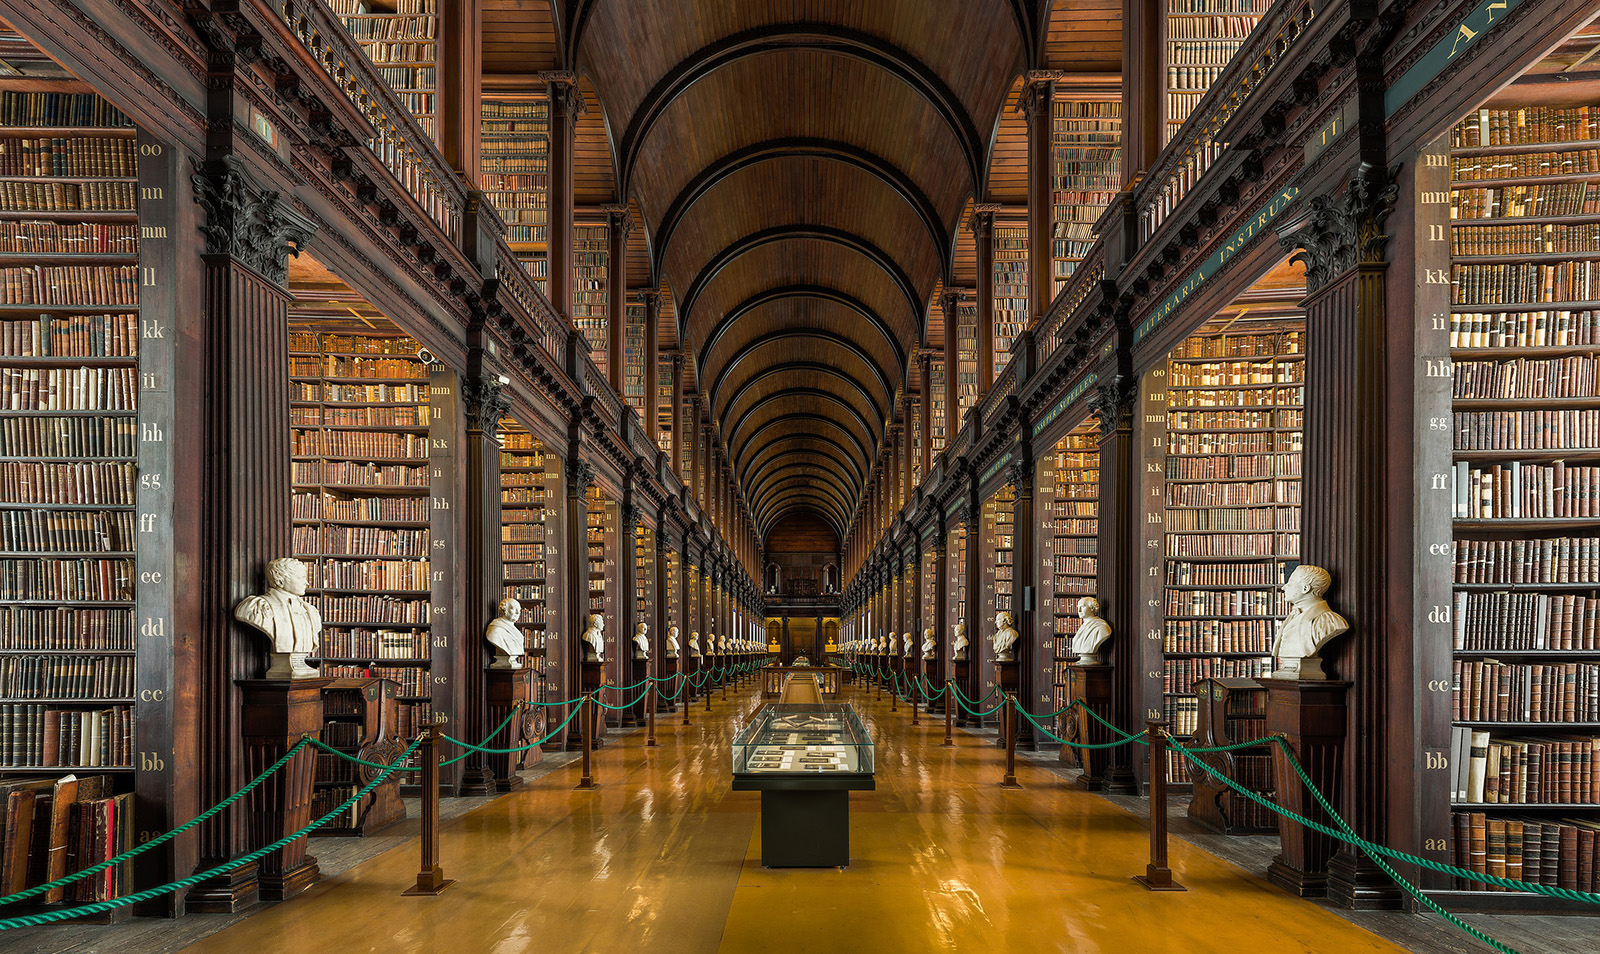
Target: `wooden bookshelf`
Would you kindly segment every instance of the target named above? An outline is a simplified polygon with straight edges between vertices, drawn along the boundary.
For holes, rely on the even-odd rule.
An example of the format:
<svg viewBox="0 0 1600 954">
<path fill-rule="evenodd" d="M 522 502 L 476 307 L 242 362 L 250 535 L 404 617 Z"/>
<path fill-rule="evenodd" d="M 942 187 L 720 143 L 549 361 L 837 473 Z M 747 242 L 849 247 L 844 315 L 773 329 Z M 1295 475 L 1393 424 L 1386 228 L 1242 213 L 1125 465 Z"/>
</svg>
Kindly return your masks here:
<svg viewBox="0 0 1600 954">
<path fill-rule="evenodd" d="M 548 291 L 549 101 L 544 94 L 485 96 L 480 108 L 481 154 L 479 183 L 505 223 L 508 242 L 543 293 Z"/>
<path fill-rule="evenodd" d="M 644 377 L 645 331 L 645 307 L 643 302 L 630 299 L 626 306 L 624 330 L 624 375 L 622 393 L 624 400 L 643 416 L 646 398 Z"/>
<path fill-rule="evenodd" d="M 1052 107 L 1052 258 L 1053 299 L 1087 253 L 1094 240 L 1093 227 L 1122 186 L 1121 167 L 1121 130 L 1120 101 L 1082 98 L 1059 92 Z"/>
<path fill-rule="evenodd" d="M 1449 794 L 1453 851 L 1457 865 L 1539 883 L 1565 884 L 1563 871 L 1578 864 L 1584 827 L 1600 822 L 1600 758 L 1595 739 L 1600 710 L 1600 576 L 1593 557 L 1600 547 L 1600 469 L 1585 449 L 1599 446 L 1596 365 L 1600 360 L 1600 261 L 1600 224 L 1584 220 L 1600 210 L 1600 109 L 1588 105 L 1477 109 L 1454 127 L 1449 136 L 1451 267 L 1449 338 L 1451 361 L 1454 576 L 1449 620 L 1452 679 Z M 1487 886 L 1462 880 L 1452 887 L 1477 894 Z"/>
<path fill-rule="evenodd" d="M 963 292 L 957 305 L 958 331 L 957 335 L 958 361 L 957 396 L 960 402 L 958 420 L 964 417 L 967 410 L 978 402 L 980 395 L 977 366 L 977 304 L 973 296 Z M 949 435 L 947 439 L 953 439 L 955 435 Z"/>
<path fill-rule="evenodd" d="M 559 516 L 564 493 L 555 456 L 513 417 L 506 417 L 500 428 L 502 505 L 500 527 L 505 598 L 517 599 L 523 608 L 519 623 L 528 657 L 524 664 L 535 670 L 534 701 L 551 702 L 566 698 L 560 660 L 560 640 L 552 648 L 549 633 L 561 630 L 561 570 Z M 541 707 L 531 713 L 536 739 L 547 733 L 548 710 Z"/>
<path fill-rule="evenodd" d="M 993 240 L 994 265 L 993 270 L 994 321 L 993 338 L 994 373 L 997 378 L 1009 364 L 1012 344 L 1029 323 L 1029 276 L 1027 228 L 1023 226 L 1002 226 L 997 224 L 994 229 Z"/>
<path fill-rule="evenodd" d="M 573 230 L 573 281 L 571 317 L 576 328 L 587 340 L 591 358 L 602 373 L 607 367 L 608 333 L 607 329 L 608 311 L 609 240 L 607 226 L 603 225 L 576 226 Z"/>
<path fill-rule="evenodd" d="M 1040 459 L 1036 487 L 1040 567 L 1039 629 L 1049 637 L 1050 649 L 1040 675 L 1048 675 L 1049 699 L 1039 701 L 1053 712 L 1070 704 L 1067 666 L 1077 658 L 1071 651 L 1071 640 L 1080 626 L 1076 602 L 1083 597 L 1096 595 L 1098 536 L 1099 439 L 1098 422 L 1092 418 L 1074 428 Z M 1061 735 L 1065 729 L 1065 721 L 1054 730 Z"/>
<path fill-rule="evenodd" d="M 1270 0 L 1167 0 L 1165 56 L 1166 60 L 1166 123 L 1162 143 L 1170 141 L 1243 44 L 1270 6 Z"/>
<path fill-rule="evenodd" d="M 1166 369 L 1166 454 L 1164 460 L 1164 607 L 1160 711 L 1181 737 L 1195 733 L 1200 705 L 1194 686 L 1205 678 L 1254 678 L 1271 671 L 1271 636 L 1286 607 L 1278 590 L 1299 557 L 1301 429 L 1305 362 L 1303 318 L 1236 319 L 1231 313 L 1206 326 L 1170 352 Z M 1171 781 L 1189 782 L 1188 767 L 1178 759 L 1169 764 Z"/>
<path fill-rule="evenodd" d="M 929 362 L 929 394 L 928 405 L 932 416 L 929 422 L 929 430 L 932 454 L 938 454 L 944 450 L 949 436 L 946 432 L 946 413 L 945 361 L 942 351 L 933 354 Z"/>
<path fill-rule="evenodd" d="M 436 136 L 437 60 L 438 17 L 434 0 L 324 0 L 340 19 L 356 43 L 377 68 L 379 75 L 412 114 L 423 131 L 431 137 Z"/>
</svg>

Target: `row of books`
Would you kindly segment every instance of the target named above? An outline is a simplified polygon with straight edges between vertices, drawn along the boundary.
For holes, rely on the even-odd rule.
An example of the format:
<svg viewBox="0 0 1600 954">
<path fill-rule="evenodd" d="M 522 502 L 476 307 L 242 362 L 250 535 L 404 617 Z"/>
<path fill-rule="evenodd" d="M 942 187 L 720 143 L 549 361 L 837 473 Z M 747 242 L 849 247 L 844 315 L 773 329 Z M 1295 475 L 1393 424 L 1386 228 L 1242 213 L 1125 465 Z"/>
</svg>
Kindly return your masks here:
<svg viewBox="0 0 1600 954">
<path fill-rule="evenodd" d="M 134 501 L 135 465 L 131 463 L 38 463 L 18 461 L 0 462 L 0 502 L 15 503 L 131 505 Z"/>
<path fill-rule="evenodd" d="M 322 732 L 322 741 L 333 747 L 350 750 L 354 750 L 361 745 L 366 735 L 365 727 L 358 722 L 330 721 L 325 723 Z M 332 715 L 325 707 L 324 716 Z M 320 817 L 317 813 L 313 812 L 313 817 Z M 347 764 L 354 764 L 342 759 Z"/>
<path fill-rule="evenodd" d="M 1169 370 L 1168 387 L 1210 387 L 1294 383 L 1301 379 L 1293 377 L 1300 366 L 1300 362 L 1285 363 L 1254 361 L 1178 363 Z"/>
<path fill-rule="evenodd" d="M 1452 783 L 1454 800 L 1475 804 L 1600 804 L 1600 739 L 1579 737 L 1559 738 L 1494 738 L 1489 731 L 1458 726 L 1452 727 Z"/>
<path fill-rule="evenodd" d="M 408 624 L 425 625 L 429 623 L 429 601 L 398 598 L 389 595 L 373 594 L 360 596 L 344 595 L 337 596 L 323 595 L 316 601 L 325 623 L 392 625 Z"/>
<path fill-rule="evenodd" d="M 123 137 L 54 137 L 44 138 L 0 136 L 0 176 L 105 177 L 132 178 L 137 175 L 133 139 Z"/>
<path fill-rule="evenodd" d="M 1453 598 L 1453 648 L 1457 651 L 1497 652 L 1567 650 L 1600 650 L 1600 597 L 1573 594 L 1551 594 L 1516 592 L 1456 592 Z"/>
<path fill-rule="evenodd" d="M 384 590 L 426 590 L 430 589 L 429 565 L 426 561 L 408 562 L 382 561 L 352 561 L 329 559 L 311 567 L 312 586 L 334 589 Z"/>
<path fill-rule="evenodd" d="M 1211 638 L 1227 638 L 1249 642 L 1270 640 L 1278 622 L 1274 619 L 1241 617 L 1229 618 L 1169 618 L 1164 621 L 1165 632 L 1169 635 L 1178 637 Z"/>
<path fill-rule="evenodd" d="M 1458 451 L 1491 450 L 1552 450 L 1571 451 L 1600 448 L 1600 411 L 1592 410 L 1545 411 L 1458 411 L 1453 414 L 1453 447 Z"/>
<path fill-rule="evenodd" d="M 94 93 L 40 92 L 7 91 L 0 91 L 0 126 L 119 127 L 131 127 L 132 123 L 127 116 Z"/>
<path fill-rule="evenodd" d="M 0 510 L 0 549 L 15 552 L 51 552 L 73 550 L 88 552 L 118 552 L 132 550 L 134 540 L 134 516 L 132 510 L 102 511 Z"/>
<path fill-rule="evenodd" d="M 1453 256 L 1488 256 L 1562 253 L 1579 254 L 1600 252 L 1600 224 L 1533 223 L 1529 224 L 1510 224 L 1480 227 L 1458 227 L 1452 230 L 1451 249 Z"/>
<path fill-rule="evenodd" d="M 1474 465 L 1461 460 L 1454 467 L 1455 517 L 1459 519 L 1555 519 L 1600 516 L 1600 467 L 1572 465 L 1559 461 L 1547 465 L 1516 461 L 1503 464 Z"/>
<path fill-rule="evenodd" d="M 429 376 L 426 369 L 418 360 L 403 358 L 374 358 L 333 354 L 321 356 L 309 355 L 290 355 L 290 372 L 291 376 L 316 377 L 394 379 L 413 379 L 424 380 Z M 374 397 L 366 400 L 382 400 Z"/>
<path fill-rule="evenodd" d="M 1522 108 L 1480 109 L 1452 127 L 1451 147 L 1457 148 L 1573 142 L 1600 139 L 1600 107 L 1531 106 Z"/>
<path fill-rule="evenodd" d="M 381 79 L 393 90 L 412 89 L 434 89 L 436 81 L 436 67 L 429 65 L 414 65 L 410 66 L 379 66 L 376 71 Z"/>
<path fill-rule="evenodd" d="M 368 16 L 348 18 L 344 20 L 347 31 L 358 42 L 380 40 L 434 39 L 437 17 L 421 16 Z"/>
<path fill-rule="evenodd" d="M 0 611 L 0 651 L 42 650 L 129 651 L 134 649 L 131 609 L 124 608 L 102 609 L 54 607 L 2 607 Z"/>
<path fill-rule="evenodd" d="M 138 227 L 132 224 L 76 223 L 42 220 L 0 221 L 0 253 L 49 255 L 60 254 L 101 254 L 132 255 L 138 252 Z"/>
<path fill-rule="evenodd" d="M 501 498 L 502 502 L 507 504 L 542 503 L 551 497 L 543 486 L 519 486 L 514 485 L 503 488 Z"/>
<path fill-rule="evenodd" d="M 1451 362 L 1453 396 L 1459 399 L 1510 399 L 1588 397 L 1597 393 L 1597 356 L 1585 355 L 1554 358 L 1515 358 L 1507 361 L 1461 360 Z"/>
<path fill-rule="evenodd" d="M 43 315 L 25 320 L 0 322 L 0 356 L 119 357 L 132 357 L 138 354 L 139 328 L 137 314 L 96 314 L 92 315 Z"/>
<path fill-rule="evenodd" d="M 1169 507 L 1247 506 L 1276 504 L 1297 505 L 1300 501 L 1300 481 L 1295 478 L 1281 478 L 1272 480 L 1224 483 L 1189 483 L 1175 482 L 1167 484 L 1167 503 Z"/>
<path fill-rule="evenodd" d="M 0 410 L 103 410 L 130 411 L 136 409 L 138 386 L 137 369 L 130 367 L 25 368 L 0 366 Z"/>
<path fill-rule="evenodd" d="M 1214 677 L 1257 678 L 1266 675 L 1272 668 L 1271 658 L 1241 658 L 1194 657 L 1192 658 L 1166 659 L 1163 664 L 1163 691 L 1169 693 L 1186 694 L 1195 692 L 1195 683 L 1202 679 Z"/>
<path fill-rule="evenodd" d="M 1589 301 L 1600 295 L 1600 261 L 1579 260 L 1553 263 L 1452 264 L 1453 302 L 1460 304 L 1496 304 L 1526 302 Z"/>
<path fill-rule="evenodd" d="M 1592 582 L 1600 578 L 1600 537 L 1579 537 L 1559 536 L 1533 539 L 1458 539 L 1454 541 L 1453 554 L 1454 582 L 1458 584 L 1559 584 Z"/>
<path fill-rule="evenodd" d="M 1250 15 L 1215 15 L 1202 17 L 1182 16 L 1168 19 L 1166 36 L 1169 49 L 1186 47 L 1191 58 L 1169 56 L 1168 63 L 1226 63 L 1239 43 L 1220 43 L 1215 45 L 1173 42 L 1180 40 L 1241 40 L 1247 37 L 1259 21 L 1259 17 Z M 1227 55 L 1220 57 L 1202 55 L 1202 54 L 1226 51 Z"/>
<path fill-rule="evenodd" d="M 425 404 L 429 399 L 429 389 L 427 385 L 404 385 L 386 384 L 362 385 L 302 382 L 292 382 L 292 400 L 306 402 L 322 402 L 332 404 L 359 404 L 364 403 L 392 405 L 403 404 Z"/>
<path fill-rule="evenodd" d="M 1170 428 L 1188 430 L 1259 428 L 1290 429 L 1300 429 L 1303 419 L 1303 411 L 1296 407 L 1273 409 L 1251 409 L 1212 411 L 1188 411 L 1168 409 L 1168 423 Z"/>
<path fill-rule="evenodd" d="M 423 557 L 427 555 L 428 532 L 424 530 L 404 530 L 340 525 L 319 527 L 298 526 L 294 528 L 293 543 L 296 552 L 301 554 L 320 555 Z"/>
<path fill-rule="evenodd" d="M 137 269 L 133 266 L 75 266 L 21 266 L 0 268 L 0 303 L 50 306 L 121 305 L 138 305 Z"/>
<path fill-rule="evenodd" d="M 506 543 L 536 543 L 541 544 L 549 538 L 541 517 L 536 517 L 531 521 L 525 521 L 517 523 L 510 522 L 510 518 L 503 514 L 502 521 L 501 539 Z"/>
<path fill-rule="evenodd" d="M 293 431 L 292 452 L 297 456 L 339 455 L 360 458 L 415 459 L 424 460 L 428 457 L 429 443 L 426 434 L 351 430 L 323 431 L 297 430 Z"/>
<path fill-rule="evenodd" d="M 319 653 L 323 659 L 355 659 L 370 660 L 393 659 L 426 659 L 429 654 L 429 634 L 424 630 L 395 630 L 357 628 L 346 630 L 335 629 L 325 632 L 320 640 Z"/>
<path fill-rule="evenodd" d="M 1487 660 L 1456 659 L 1453 663 L 1453 720 L 1479 722 L 1567 723 L 1600 721 L 1600 663 L 1568 662 L 1516 664 Z"/>
<path fill-rule="evenodd" d="M 1589 310 L 1555 310 L 1533 312 L 1453 313 L 1450 317 L 1450 347 L 1455 348 L 1569 347 L 1579 345 L 1600 345 L 1600 312 Z"/>
<path fill-rule="evenodd" d="M 291 407 L 291 424 L 301 426 L 372 427 L 426 427 L 429 423 L 430 409 L 428 404 L 416 405 L 398 405 L 383 407 L 342 407 L 331 405 L 316 407 Z"/>
<path fill-rule="evenodd" d="M 0 705 L 0 765 L 14 768 L 51 767 L 91 768 L 129 767 L 132 762 L 133 738 L 133 714 L 131 706 L 123 705 L 91 710 L 22 703 Z"/>
<path fill-rule="evenodd" d="M 1169 434 L 1169 454 L 1190 455 L 1297 453 L 1301 451 L 1301 434 L 1297 431 L 1273 432 L 1269 431 L 1224 433 L 1194 432 L 1175 427 Z"/>
<path fill-rule="evenodd" d="M 1283 530 L 1299 530 L 1299 509 L 1294 507 L 1257 507 L 1236 509 L 1213 507 L 1169 510 L 1165 516 L 1167 531 L 1172 532 L 1209 532 Z"/>
<path fill-rule="evenodd" d="M 1291 354 L 1302 354 L 1305 349 L 1304 331 L 1295 331 L 1193 336 L 1177 344 L 1169 354 L 1169 358 L 1178 360 L 1206 358 L 1273 358 Z"/>
<path fill-rule="evenodd" d="M 1199 564 L 1177 561 L 1168 561 L 1166 569 L 1166 584 L 1171 586 L 1234 587 L 1264 587 L 1277 588 L 1282 586 L 1287 577 L 1286 568 L 1269 557 L 1263 557 L 1262 563 L 1216 564 Z"/>
<path fill-rule="evenodd" d="M 1172 390 L 1168 392 L 1169 408 L 1256 408 L 1292 405 L 1298 407 L 1303 404 L 1302 387 L 1290 387 L 1215 391 L 1196 388 Z"/>
<path fill-rule="evenodd" d="M 1267 12 L 1270 6 L 1270 0 L 1167 0 L 1166 9 L 1168 14 L 1218 15 L 1227 14 L 1253 14 L 1259 16 Z"/>
<path fill-rule="evenodd" d="M 1600 883 L 1600 826 L 1589 820 L 1566 819 L 1559 821 L 1490 817 L 1484 813 L 1455 813 L 1452 817 L 1453 856 L 1457 866 L 1475 872 L 1523 882 L 1593 892 Z M 1504 891 L 1499 887 L 1466 879 L 1457 879 L 1460 889 L 1475 891 Z"/>
<path fill-rule="evenodd" d="M 0 782 L 0 802 L 4 827 L 0 834 L 0 889 L 8 893 L 62 879 L 68 874 L 92 868 L 132 848 L 135 830 L 132 794 L 114 795 L 115 787 L 110 775 L 93 774 L 85 776 L 22 777 Z M 120 896 L 132 887 L 132 864 L 125 862 L 69 884 L 50 889 L 39 898 L 49 904 L 99 902 Z"/>
<path fill-rule="evenodd" d="M 1287 612 L 1288 604 L 1282 592 L 1266 590 L 1170 590 L 1165 595 L 1165 611 L 1168 616 L 1201 616 L 1224 617 L 1248 616 L 1281 617 Z"/>
<path fill-rule="evenodd" d="M 399 488 L 404 487 L 426 488 L 429 484 L 426 468 L 421 466 L 365 463 L 358 461 L 298 461 L 292 463 L 292 478 L 295 484 Z"/>
<path fill-rule="evenodd" d="M 133 212 L 135 208 L 135 186 L 130 182 L 93 180 L 76 182 L 7 180 L 0 182 L 0 210 L 11 212 L 79 211 L 92 212 Z"/>
<path fill-rule="evenodd" d="M 61 699 L 132 698 L 135 687 L 135 661 L 133 656 L 9 656 L 0 656 L 0 699 Z"/>
<path fill-rule="evenodd" d="M 428 498 L 396 496 L 342 498 L 327 495 L 321 496 L 305 493 L 294 493 L 292 500 L 292 517 L 297 520 L 408 522 L 425 522 L 429 519 Z"/>
<path fill-rule="evenodd" d="M 409 64 L 434 62 L 435 58 L 435 44 L 430 41 L 400 41 L 378 40 L 358 43 L 374 64 Z"/>
<path fill-rule="evenodd" d="M 0 599 L 80 602 L 131 601 L 133 597 L 133 560 L 59 558 L 55 559 L 17 559 L 0 562 Z"/>
<path fill-rule="evenodd" d="M 1299 556 L 1299 541 L 1297 533 L 1236 533 L 1199 535 L 1179 533 L 1168 533 L 1165 542 L 1165 555 L 1169 557 L 1251 557 L 1274 553 L 1283 556 Z"/>
<path fill-rule="evenodd" d="M 1225 631 L 1213 633 L 1170 632 L 1172 621 L 1168 621 L 1169 631 L 1163 634 L 1163 652 L 1168 655 L 1198 654 L 1249 653 L 1265 655 L 1270 652 L 1270 636 L 1248 636 Z"/>
<path fill-rule="evenodd" d="M 1165 466 L 1166 479 L 1182 481 L 1298 477 L 1301 471 L 1301 456 L 1298 452 L 1224 456 L 1176 456 L 1176 452 L 1170 451 Z"/>
<path fill-rule="evenodd" d="M 1198 727 L 1199 700 L 1192 695 L 1169 694 L 1163 699 L 1163 714 L 1174 735 L 1183 736 L 1192 736 Z M 1185 779 L 1171 771 L 1169 765 L 1169 780 L 1175 782 Z M 1178 762 L 1181 766 L 1181 756 Z"/>
<path fill-rule="evenodd" d="M 1592 215 L 1600 213 L 1600 183 L 1574 182 L 1494 187 L 1472 187 L 1454 189 L 1451 194 L 1451 218 L 1457 220 Z"/>
<path fill-rule="evenodd" d="M 1451 178 L 1453 182 L 1536 178 L 1548 176 L 1570 176 L 1600 172 L 1600 149 L 1578 149 L 1552 152 L 1451 156 Z"/>
<path fill-rule="evenodd" d="M 129 417 L 0 417 L 0 437 L 12 457 L 62 457 L 71 458 L 102 457 L 132 457 L 138 438 L 138 422 Z"/>
</svg>

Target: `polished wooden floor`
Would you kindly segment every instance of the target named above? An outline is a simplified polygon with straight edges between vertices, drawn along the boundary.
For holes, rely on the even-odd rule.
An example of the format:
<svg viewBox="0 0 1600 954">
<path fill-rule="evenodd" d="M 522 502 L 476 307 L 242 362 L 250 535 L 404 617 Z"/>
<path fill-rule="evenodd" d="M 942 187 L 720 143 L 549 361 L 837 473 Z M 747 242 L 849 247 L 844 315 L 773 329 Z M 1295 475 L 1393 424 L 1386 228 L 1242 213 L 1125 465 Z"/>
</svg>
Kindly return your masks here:
<svg viewBox="0 0 1600 954">
<path fill-rule="evenodd" d="M 1019 766 L 1023 790 L 998 788 L 1003 752 L 958 730 L 958 747 L 941 749 L 942 723 L 911 727 L 905 706 L 895 713 L 860 689 L 846 689 L 877 739 L 877 792 L 853 794 L 853 864 L 846 870 L 763 870 L 759 860 L 758 794 L 730 792 L 730 741 L 757 701 L 751 689 L 694 711 L 690 728 L 662 719 L 657 749 L 645 749 L 643 733 L 633 733 L 596 754 L 598 791 L 573 791 L 577 768 L 565 769 L 444 827 L 443 869 L 459 883 L 437 898 L 401 898 L 416 873 L 415 844 L 394 850 L 186 949 L 191 952 L 288 951 L 300 953 L 471 951 L 495 954 L 777 952 L 1221 952 L 1255 954 L 1402 951 L 1394 945 L 1185 843 L 1172 843 L 1172 865 L 1187 893 L 1151 894 L 1129 879 L 1146 864 L 1147 832 L 1131 815 L 1045 771 Z"/>
</svg>

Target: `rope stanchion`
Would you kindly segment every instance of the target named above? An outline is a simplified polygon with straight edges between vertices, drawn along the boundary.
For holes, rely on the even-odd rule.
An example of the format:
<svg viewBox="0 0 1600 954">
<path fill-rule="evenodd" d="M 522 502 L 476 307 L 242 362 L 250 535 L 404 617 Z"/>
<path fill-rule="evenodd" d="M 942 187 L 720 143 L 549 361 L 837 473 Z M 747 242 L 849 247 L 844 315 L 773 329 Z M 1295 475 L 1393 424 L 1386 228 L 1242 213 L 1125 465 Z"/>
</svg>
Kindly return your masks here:
<svg viewBox="0 0 1600 954">
<path fill-rule="evenodd" d="M 954 747 L 953 732 L 953 715 L 955 707 L 949 703 L 954 696 L 951 691 L 954 683 L 947 679 L 944 691 L 946 699 L 944 707 L 945 725 L 945 735 L 941 747 Z"/>
<path fill-rule="evenodd" d="M 1168 771 L 1166 722 L 1153 719 L 1148 721 L 1147 735 L 1150 747 L 1150 767 L 1151 789 L 1149 806 L 1150 858 L 1145 875 L 1133 877 L 1150 891 L 1172 892 L 1188 890 L 1173 879 L 1168 862 L 1167 825 L 1168 811 Z"/>
<path fill-rule="evenodd" d="M 1029 720 L 1037 730 L 1057 743 L 1077 749 L 1088 750 L 1109 749 L 1132 743 L 1140 739 L 1125 739 L 1104 743 L 1084 743 L 1065 739 L 1055 734 L 1026 711 L 1022 710 L 1023 716 Z M 1254 745 L 1261 744 L 1258 740 L 1250 743 Z"/>
<path fill-rule="evenodd" d="M 423 749 L 420 847 L 421 861 L 416 883 L 412 888 L 402 892 L 402 896 L 436 896 L 455 883 L 453 879 L 445 879 L 439 862 L 440 778 L 440 758 L 439 743 L 442 735 L 435 726 L 426 732 L 427 743 Z"/>
<path fill-rule="evenodd" d="M 891 669 L 889 673 L 892 680 L 890 693 L 891 701 L 891 713 L 897 712 L 897 702 L 899 695 L 899 673 Z"/>
<path fill-rule="evenodd" d="M 684 682 L 680 687 L 680 694 L 682 698 L 682 712 L 681 725 L 690 726 L 690 711 L 692 707 L 692 679 L 679 673 Z"/>
<path fill-rule="evenodd" d="M 578 711 L 583 714 L 579 717 L 581 738 L 581 775 L 575 790 L 590 790 L 597 787 L 593 777 L 592 753 L 593 739 L 598 708 L 587 704 L 592 700 L 592 696 L 586 695 L 580 703 Z"/>
<path fill-rule="evenodd" d="M 1008 692 L 1003 701 L 1005 708 L 1002 718 L 1002 731 L 1005 736 L 1006 759 L 1004 775 L 1000 783 L 1000 787 L 1013 789 L 1022 787 L 1016 780 L 1016 743 L 1018 732 L 1017 712 L 1019 711 L 1014 695 Z"/>
<path fill-rule="evenodd" d="M 912 706 L 912 714 L 911 723 L 914 727 L 920 724 L 918 694 L 920 690 L 920 686 L 921 674 L 913 678 L 912 681 L 914 687 L 907 693 Z"/>
<path fill-rule="evenodd" d="M 657 743 L 655 733 L 657 700 L 655 683 L 652 682 L 646 689 L 647 735 L 645 747 L 656 747 Z"/>
</svg>

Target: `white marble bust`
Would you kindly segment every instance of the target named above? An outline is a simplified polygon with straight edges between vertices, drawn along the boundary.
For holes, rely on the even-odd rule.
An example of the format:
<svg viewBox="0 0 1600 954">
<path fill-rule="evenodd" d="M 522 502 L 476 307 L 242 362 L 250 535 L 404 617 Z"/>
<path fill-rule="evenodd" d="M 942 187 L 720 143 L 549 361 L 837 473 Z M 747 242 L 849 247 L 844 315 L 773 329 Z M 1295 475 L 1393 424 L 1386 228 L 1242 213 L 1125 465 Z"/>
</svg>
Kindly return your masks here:
<svg viewBox="0 0 1600 954">
<path fill-rule="evenodd" d="M 1290 605 L 1289 611 L 1278 627 L 1272 647 L 1272 654 L 1279 659 L 1279 668 L 1271 676 L 1278 678 L 1303 679 L 1326 679 L 1319 654 L 1320 650 L 1326 643 L 1350 629 L 1348 622 L 1330 607 L 1323 597 L 1333 582 L 1330 573 L 1323 568 L 1303 564 L 1292 573 L 1282 589 Z"/>
<path fill-rule="evenodd" d="M 922 657 L 925 660 L 935 659 L 937 655 L 937 648 L 934 634 L 934 630 L 932 626 L 925 628 L 923 635 L 923 639 L 921 647 Z"/>
<path fill-rule="evenodd" d="M 308 578 L 306 565 L 294 558 L 278 558 L 268 563 L 265 572 L 267 588 L 265 594 L 246 598 L 239 603 L 234 614 L 237 620 L 265 634 L 271 642 L 269 667 L 264 677 L 269 679 L 306 678 L 318 676 L 317 670 L 306 664 L 306 658 L 318 651 L 322 619 L 316 606 L 304 598 Z"/>
<path fill-rule="evenodd" d="M 588 627 L 582 635 L 582 640 L 585 645 L 585 661 L 592 662 L 603 661 L 603 655 L 604 641 L 603 637 L 604 619 L 601 614 L 592 614 L 589 618 Z"/>
<path fill-rule="evenodd" d="M 994 618 L 996 630 L 992 638 L 992 645 L 996 662 L 1014 662 L 1014 647 L 1019 637 L 1019 633 L 1014 627 L 1014 621 L 1011 613 L 1007 611 L 999 611 Z"/>
<path fill-rule="evenodd" d="M 699 632 L 691 632 L 688 644 L 690 652 L 691 658 L 702 658 L 702 651 L 699 642 Z"/>
<path fill-rule="evenodd" d="M 633 658 L 637 660 L 644 660 L 649 658 L 650 652 L 650 641 L 648 635 L 648 622 L 640 621 L 636 625 L 632 639 L 634 650 Z"/>
<path fill-rule="evenodd" d="M 726 635 L 717 637 L 718 643 L 718 650 L 720 655 L 727 655 L 729 652 L 729 641 Z"/>
<path fill-rule="evenodd" d="M 957 623 L 954 629 L 953 654 L 952 658 L 957 661 L 966 661 L 969 642 L 966 631 L 966 623 Z"/>
<path fill-rule="evenodd" d="M 485 632 L 485 639 L 496 651 L 490 668 L 501 670 L 522 668 L 526 648 L 524 635 L 515 625 L 523 611 L 517 599 L 506 598 L 497 605 L 498 616 L 490 621 Z"/>
<path fill-rule="evenodd" d="M 914 642 L 911 632 L 907 632 L 902 635 L 903 647 L 902 656 L 909 659 L 912 655 Z"/>
<path fill-rule="evenodd" d="M 668 658 L 678 658 L 680 654 L 679 629 L 676 625 L 670 626 L 667 632 L 666 647 Z"/>
<path fill-rule="evenodd" d="M 1110 639 L 1112 632 L 1110 625 L 1099 615 L 1100 607 L 1098 600 L 1092 597 L 1081 597 L 1077 603 L 1077 612 L 1082 622 L 1071 643 L 1072 652 L 1076 654 L 1078 665 L 1100 665 L 1102 661 L 1099 652 L 1101 647 Z"/>
</svg>

